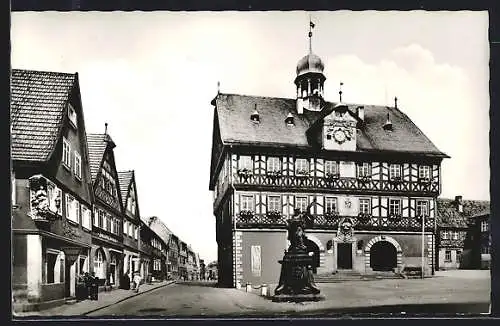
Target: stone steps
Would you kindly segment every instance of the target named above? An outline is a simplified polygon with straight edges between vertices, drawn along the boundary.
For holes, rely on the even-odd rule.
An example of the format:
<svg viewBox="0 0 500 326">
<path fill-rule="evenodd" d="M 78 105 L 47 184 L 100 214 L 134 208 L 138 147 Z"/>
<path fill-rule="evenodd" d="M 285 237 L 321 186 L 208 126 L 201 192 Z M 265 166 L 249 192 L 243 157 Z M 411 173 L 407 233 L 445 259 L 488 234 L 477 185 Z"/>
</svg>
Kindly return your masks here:
<svg viewBox="0 0 500 326">
<path fill-rule="evenodd" d="M 313 276 L 316 283 L 334 283 L 348 281 L 372 280 L 381 279 L 400 279 L 401 277 L 400 275 L 392 272 L 376 272 L 368 274 L 362 274 L 356 271 L 340 271 L 334 274 L 321 274 Z"/>
</svg>

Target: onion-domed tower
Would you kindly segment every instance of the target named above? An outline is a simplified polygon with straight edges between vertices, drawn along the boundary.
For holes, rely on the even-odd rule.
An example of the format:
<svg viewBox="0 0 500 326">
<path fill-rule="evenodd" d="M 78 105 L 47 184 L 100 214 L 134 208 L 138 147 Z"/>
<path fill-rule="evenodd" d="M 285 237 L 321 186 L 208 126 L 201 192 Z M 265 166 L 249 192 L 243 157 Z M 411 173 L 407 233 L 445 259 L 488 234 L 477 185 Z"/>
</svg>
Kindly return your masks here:
<svg viewBox="0 0 500 326">
<path fill-rule="evenodd" d="M 322 107 L 324 95 L 324 83 L 326 79 L 323 73 L 324 69 L 324 65 L 321 59 L 317 55 L 312 52 L 312 28 L 314 28 L 314 24 L 310 21 L 309 42 L 309 53 L 298 61 L 296 72 L 297 75 L 294 82 L 296 86 L 297 96 L 297 113 L 302 114 L 304 109 L 311 111 L 320 111 Z"/>
</svg>

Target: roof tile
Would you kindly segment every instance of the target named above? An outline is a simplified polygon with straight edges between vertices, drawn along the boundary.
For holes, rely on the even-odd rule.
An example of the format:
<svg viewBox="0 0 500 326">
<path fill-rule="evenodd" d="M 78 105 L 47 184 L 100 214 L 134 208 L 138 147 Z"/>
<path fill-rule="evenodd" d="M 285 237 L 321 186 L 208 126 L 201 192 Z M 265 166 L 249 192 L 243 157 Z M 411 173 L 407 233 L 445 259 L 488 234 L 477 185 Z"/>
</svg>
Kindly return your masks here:
<svg viewBox="0 0 500 326">
<path fill-rule="evenodd" d="M 77 74 L 70 74 L 66 73 L 13 69 L 11 76 L 11 119 L 12 159 L 19 160 L 44 161 L 48 159 L 56 143 L 64 112 L 65 107 L 77 78 Z"/>
</svg>

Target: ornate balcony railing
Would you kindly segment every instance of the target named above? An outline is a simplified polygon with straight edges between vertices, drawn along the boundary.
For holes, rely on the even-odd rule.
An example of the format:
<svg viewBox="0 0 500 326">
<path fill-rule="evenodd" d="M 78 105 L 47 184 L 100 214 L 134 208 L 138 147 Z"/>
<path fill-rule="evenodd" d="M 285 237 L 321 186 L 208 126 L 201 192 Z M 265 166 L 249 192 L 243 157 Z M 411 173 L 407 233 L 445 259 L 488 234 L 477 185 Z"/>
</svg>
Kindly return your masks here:
<svg viewBox="0 0 500 326">
<path fill-rule="evenodd" d="M 355 221 L 355 230 L 406 231 L 420 231 L 422 228 L 422 220 L 418 217 L 375 217 L 368 215 L 362 215 L 358 216 L 348 216 Z M 279 217 L 266 214 L 255 214 L 242 216 L 238 214 L 236 217 L 236 224 L 238 228 L 284 228 L 286 225 L 286 220 L 289 216 L 280 215 Z M 346 216 L 330 215 L 327 214 L 323 215 L 315 215 L 313 229 L 326 229 L 337 230 L 339 221 Z M 433 230 L 434 226 L 434 218 L 426 218 L 424 223 L 426 231 Z"/>
<path fill-rule="evenodd" d="M 439 183 L 427 180 L 409 181 L 400 180 L 396 182 L 393 180 L 375 180 L 367 177 L 361 178 L 331 177 L 333 176 L 322 177 L 306 175 L 294 176 L 275 174 L 268 174 L 238 173 L 234 175 L 234 184 L 244 186 L 284 187 L 295 188 L 321 190 L 337 190 L 342 191 L 346 190 L 355 191 L 399 192 L 409 192 L 439 194 Z"/>
</svg>

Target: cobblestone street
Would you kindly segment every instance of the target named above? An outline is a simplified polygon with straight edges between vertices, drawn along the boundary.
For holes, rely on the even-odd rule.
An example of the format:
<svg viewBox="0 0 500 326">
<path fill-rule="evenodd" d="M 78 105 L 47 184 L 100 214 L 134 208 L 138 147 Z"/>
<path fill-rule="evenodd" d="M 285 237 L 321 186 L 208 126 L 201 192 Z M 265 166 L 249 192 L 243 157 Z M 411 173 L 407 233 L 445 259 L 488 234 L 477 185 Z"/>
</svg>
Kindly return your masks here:
<svg viewBox="0 0 500 326">
<path fill-rule="evenodd" d="M 118 304 L 103 304 L 102 300 L 111 300 L 111 294 L 103 294 L 99 297 L 102 309 L 88 306 L 96 304 L 91 301 L 85 301 L 72 305 L 68 305 L 41 312 L 41 316 L 54 316 L 85 315 L 93 317 L 118 316 L 163 316 L 167 317 L 212 316 L 257 316 L 304 315 L 337 313 L 358 311 L 367 312 L 399 312 L 404 311 L 437 313 L 442 312 L 446 304 L 455 308 L 446 308 L 448 313 L 451 309 L 455 312 L 487 312 L 490 296 L 490 282 L 489 271 L 456 271 L 452 272 L 440 272 L 433 278 L 423 280 L 415 279 L 356 281 L 338 283 L 320 284 L 321 291 L 327 298 L 321 302 L 297 304 L 293 303 L 275 303 L 261 296 L 259 291 L 248 293 L 244 290 L 217 288 L 214 283 L 203 282 L 179 283 L 159 287 L 150 291 L 145 287 L 140 290 L 146 292 L 127 299 L 117 297 Z M 118 295 L 118 291 L 113 295 Z"/>
</svg>

